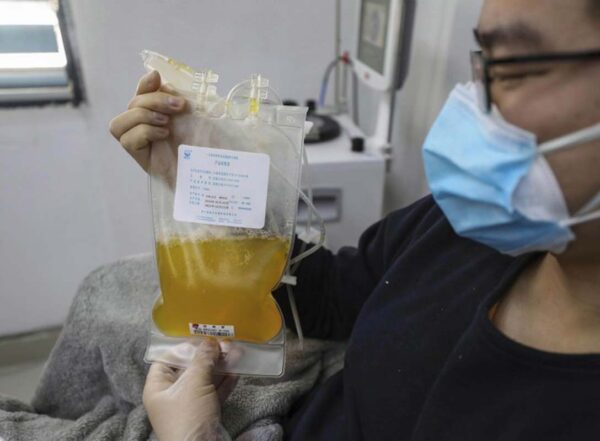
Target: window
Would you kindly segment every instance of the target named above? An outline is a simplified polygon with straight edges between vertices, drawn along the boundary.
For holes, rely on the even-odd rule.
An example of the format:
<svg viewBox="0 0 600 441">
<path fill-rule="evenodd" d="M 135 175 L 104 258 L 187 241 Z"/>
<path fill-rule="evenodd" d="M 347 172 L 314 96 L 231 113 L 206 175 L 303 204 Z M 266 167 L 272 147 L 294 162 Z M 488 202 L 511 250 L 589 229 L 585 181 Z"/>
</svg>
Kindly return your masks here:
<svg viewBox="0 0 600 441">
<path fill-rule="evenodd" d="M 15 106 L 19 105 L 70 102 L 78 105 L 82 99 L 82 92 L 78 72 L 69 42 L 64 7 L 59 0 L 0 0 L 0 106 Z"/>
</svg>

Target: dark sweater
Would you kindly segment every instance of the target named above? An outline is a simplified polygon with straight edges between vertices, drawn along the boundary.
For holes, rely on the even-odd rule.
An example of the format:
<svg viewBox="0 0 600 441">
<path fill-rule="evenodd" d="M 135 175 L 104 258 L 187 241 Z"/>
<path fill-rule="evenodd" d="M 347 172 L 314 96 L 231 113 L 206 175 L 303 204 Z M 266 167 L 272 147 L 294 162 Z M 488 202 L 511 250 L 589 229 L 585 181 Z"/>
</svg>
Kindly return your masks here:
<svg viewBox="0 0 600 441">
<path fill-rule="evenodd" d="M 286 439 L 293 441 L 347 440 L 476 441 L 512 440 L 567 441 L 600 439 L 600 355 L 574 356 L 545 353 L 522 346 L 501 334 L 489 320 L 489 310 L 506 291 L 530 260 L 531 256 L 515 259 L 504 256 L 484 246 L 457 236 L 430 196 L 407 208 L 393 213 L 367 230 L 361 237 L 358 248 L 342 248 L 337 255 L 323 249 L 303 262 L 298 272 L 298 284 L 295 294 L 305 336 L 326 339 L 349 339 L 344 369 L 303 399 L 285 423 Z M 284 292 L 278 291 L 276 295 L 288 323 L 293 323 Z"/>
</svg>

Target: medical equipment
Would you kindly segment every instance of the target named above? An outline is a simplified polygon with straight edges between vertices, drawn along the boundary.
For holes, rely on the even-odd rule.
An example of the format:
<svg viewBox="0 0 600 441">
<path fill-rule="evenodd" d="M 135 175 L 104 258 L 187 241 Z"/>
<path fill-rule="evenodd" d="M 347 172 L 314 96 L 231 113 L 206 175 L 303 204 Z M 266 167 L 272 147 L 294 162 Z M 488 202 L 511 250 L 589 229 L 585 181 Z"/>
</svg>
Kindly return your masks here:
<svg viewBox="0 0 600 441">
<path fill-rule="evenodd" d="M 158 70 L 164 83 L 186 98 L 189 111 L 172 118 L 170 138 L 152 144 L 149 173 L 156 246 L 156 260 L 162 292 L 153 309 L 153 332 L 146 360 L 173 363 L 165 354 L 166 347 L 193 337 L 215 337 L 228 340 L 226 355 L 216 369 L 226 373 L 277 376 L 283 373 L 285 327 L 280 309 L 271 294 L 287 269 L 295 227 L 305 125 L 306 107 L 283 106 L 266 78 L 256 75 L 236 85 L 224 99 L 217 95 L 216 86 L 219 77 L 210 70 L 196 71 L 183 64 L 156 53 L 143 51 L 145 68 Z M 323 226 L 316 245 L 290 260 L 294 264 L 315 250 L 324 242 Z M 289 274 L 283 282 L 295 283 Z M 184 365 L 190 361 L 188 356 L 180 362 Z M 311 201 L 301 194 L 310 207 Z"/>
<path fill-rule="evenodd" d="M 392 123 L 394 112 L 394 102 L 395 92 L 403 87 L 408 74 L 414 21 L 416 6 L 416 0 L 362 0 L 360 4 L 360 11 L 358 45 L 356 53 L 352 60 L 358 78 L 371 88 L 381 92 L 376 125 L 374 133 L 368 142 L 372 148 L 381 148 L 386 153 L 390 153 Z"/>
<path fill-rule="evenodd" d="M 329 117 L 341 127 L 341 135 L 323 142 L 307 143 L 306 150 L 310 167 L 304 168 L 303 187 L 310 181 L 313 188 L 313 201 L 327 225 L 327 247 L 335 251 L 342 246 L 352 244 L 369 225 L 379 220 L 383 212 L 383 200 L 386 170 L 391 158 L 391 141 L 395 94 L 404 84 L 408 73 L 416 5 L 416 0 L 361 0 L 358 5 L 359 19 L 356 27 L 359 33 L 357 48 L 350 53 L 342 52 L 339 26 L 336 26 L 335 58 L 326 68 L 319 94 L 318 106 L 311 121 L 320 116 Z M 374 131 L 370 137 L 358 127 L 358 86 L 359 81 L 378 95 L 378 106 Z M 329 106 L 326 101 L 330 76 L 338 69 L 343 71 L 334 77 L 334 102 Z M 348 108 L 348 89 L 346 79 L 351 72 L 353 77 L 351 98 L 352 108 Z M 337 0 L 336 23 L 341 20 L 341 4 Z M 301 203 L 298 222 L 303 223 L 304 211 Z M 317 121 L 312 130 L 318 130 Z M 314 135 L 311 130 L 308 139 Z"/>
<path fill-rule="evenodd" d="M 358 44 L 357 51 L 352 61 L 360 79 L 375 90 L 385 91 L 401 89 L 405 81 L 408 73 L 409 61 L 416 0 L 362 0 L 360 6 Z"/>
</svg>

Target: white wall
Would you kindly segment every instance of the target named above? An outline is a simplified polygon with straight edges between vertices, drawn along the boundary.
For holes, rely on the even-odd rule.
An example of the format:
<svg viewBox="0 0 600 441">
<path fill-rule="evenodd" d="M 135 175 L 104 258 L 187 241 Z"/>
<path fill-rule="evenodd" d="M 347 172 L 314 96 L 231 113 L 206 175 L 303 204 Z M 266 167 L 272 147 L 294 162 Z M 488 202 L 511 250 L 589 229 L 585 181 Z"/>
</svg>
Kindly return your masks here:
<svg viewBox="0 0 600 441">
<path fill-rule="evenodd" d="M 282 96 L 302 100 L 316 96 L 324 67 L 333 56 L 334 0 L 101 0 L 78 0 L 72 2 L 78 44 L 89 102 L 80 109 L 58 108 L 0 110 L 0 336 L 61 323 L 79 282 L 91 269 L 124 255 L 152 250 L 151 226 L 145 175 L 110 136 L 107 127 L 110 119 L 125 108 L 143 71 L 138 53 L 142 48 L 154 49 L 199 67 L 211 67 L 221 74 L 221 93 L 248 74 L 259 71 L 269 77 Z M 422 171 L 420 144 L 453 83 L 468 78 L 468 50 L 480 0 L 419 0 L 412 70 L 404 92 L 399 93 L 394 138 L 395 150 L 393 168 L 387 182 L 387 210 L 408 204 L 427 191 Z M 343 0 L 344 48 L 353 48 L 356 19 L 356 0 Z M 372 129 L 376 95 L 361 88 L 361 125 L 368 131 Z"/>
<path fill-rule="evenodd" d="M 323 68 L 333 55 L 334 0 L 221 0 L 217 1 L 183 0 L 78 0 L 71 3 L 89 103 L 78 109 L 58 108 L 0 110 L 0 336 L 62 323 L 79 282 L 91 269 L 124 255 L 152 251 L 151 225 L 145 176 L 109 135 L 107 127 L 110 119 L 125 108 L 143 71 L 139 52 L 146 47 L 186 61 L 196 67 L 211 67 L 221 74 L 221 91 L 227 91 L 234 83 L 255 72 L 261 72 L 270 78 L 282 96 L 303 100 L 316 95 Z"/>
<path fill-rule="evenodd" d="M 428 193 L 421 157 L 421 147 L 430 127 L 454 85 L 470 79 L 469 51 L 475 47 L 472 30 L 476 25 L 483 0 L 418 0 L 410 70 L 409 76 L 403 90 L 397 93 L 392 143 L 394 149 L 390 173 L 387 178 L 385 200 L 386 212 L 408 205 Z M 360 111 L 361 127 L 368 133 L 372 133 L 377 106 L 378 93 L 360 87 Z M 352 48 L 356 43 L 355 23 L 358 11 L 358 0 L 343 0 L 345 47 Z"/>
</svg>

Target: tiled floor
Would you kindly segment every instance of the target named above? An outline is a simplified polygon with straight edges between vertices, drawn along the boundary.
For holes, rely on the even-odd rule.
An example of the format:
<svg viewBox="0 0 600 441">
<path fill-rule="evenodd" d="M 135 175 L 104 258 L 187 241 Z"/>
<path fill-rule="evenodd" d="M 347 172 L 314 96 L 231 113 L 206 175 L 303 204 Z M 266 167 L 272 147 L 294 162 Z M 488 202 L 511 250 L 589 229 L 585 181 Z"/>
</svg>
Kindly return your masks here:
<svg viewBox="0 0 600 441">
<path fill-rule="evenodd" d="M 33 396 L 35 389 L 37 385 L 43 369 L 44 361 L 42 360 L 13 365 L 3 366 L 0 367 L 0 394 L 13 397 L 25 402 L 29 402 Z"/>
</svg>

